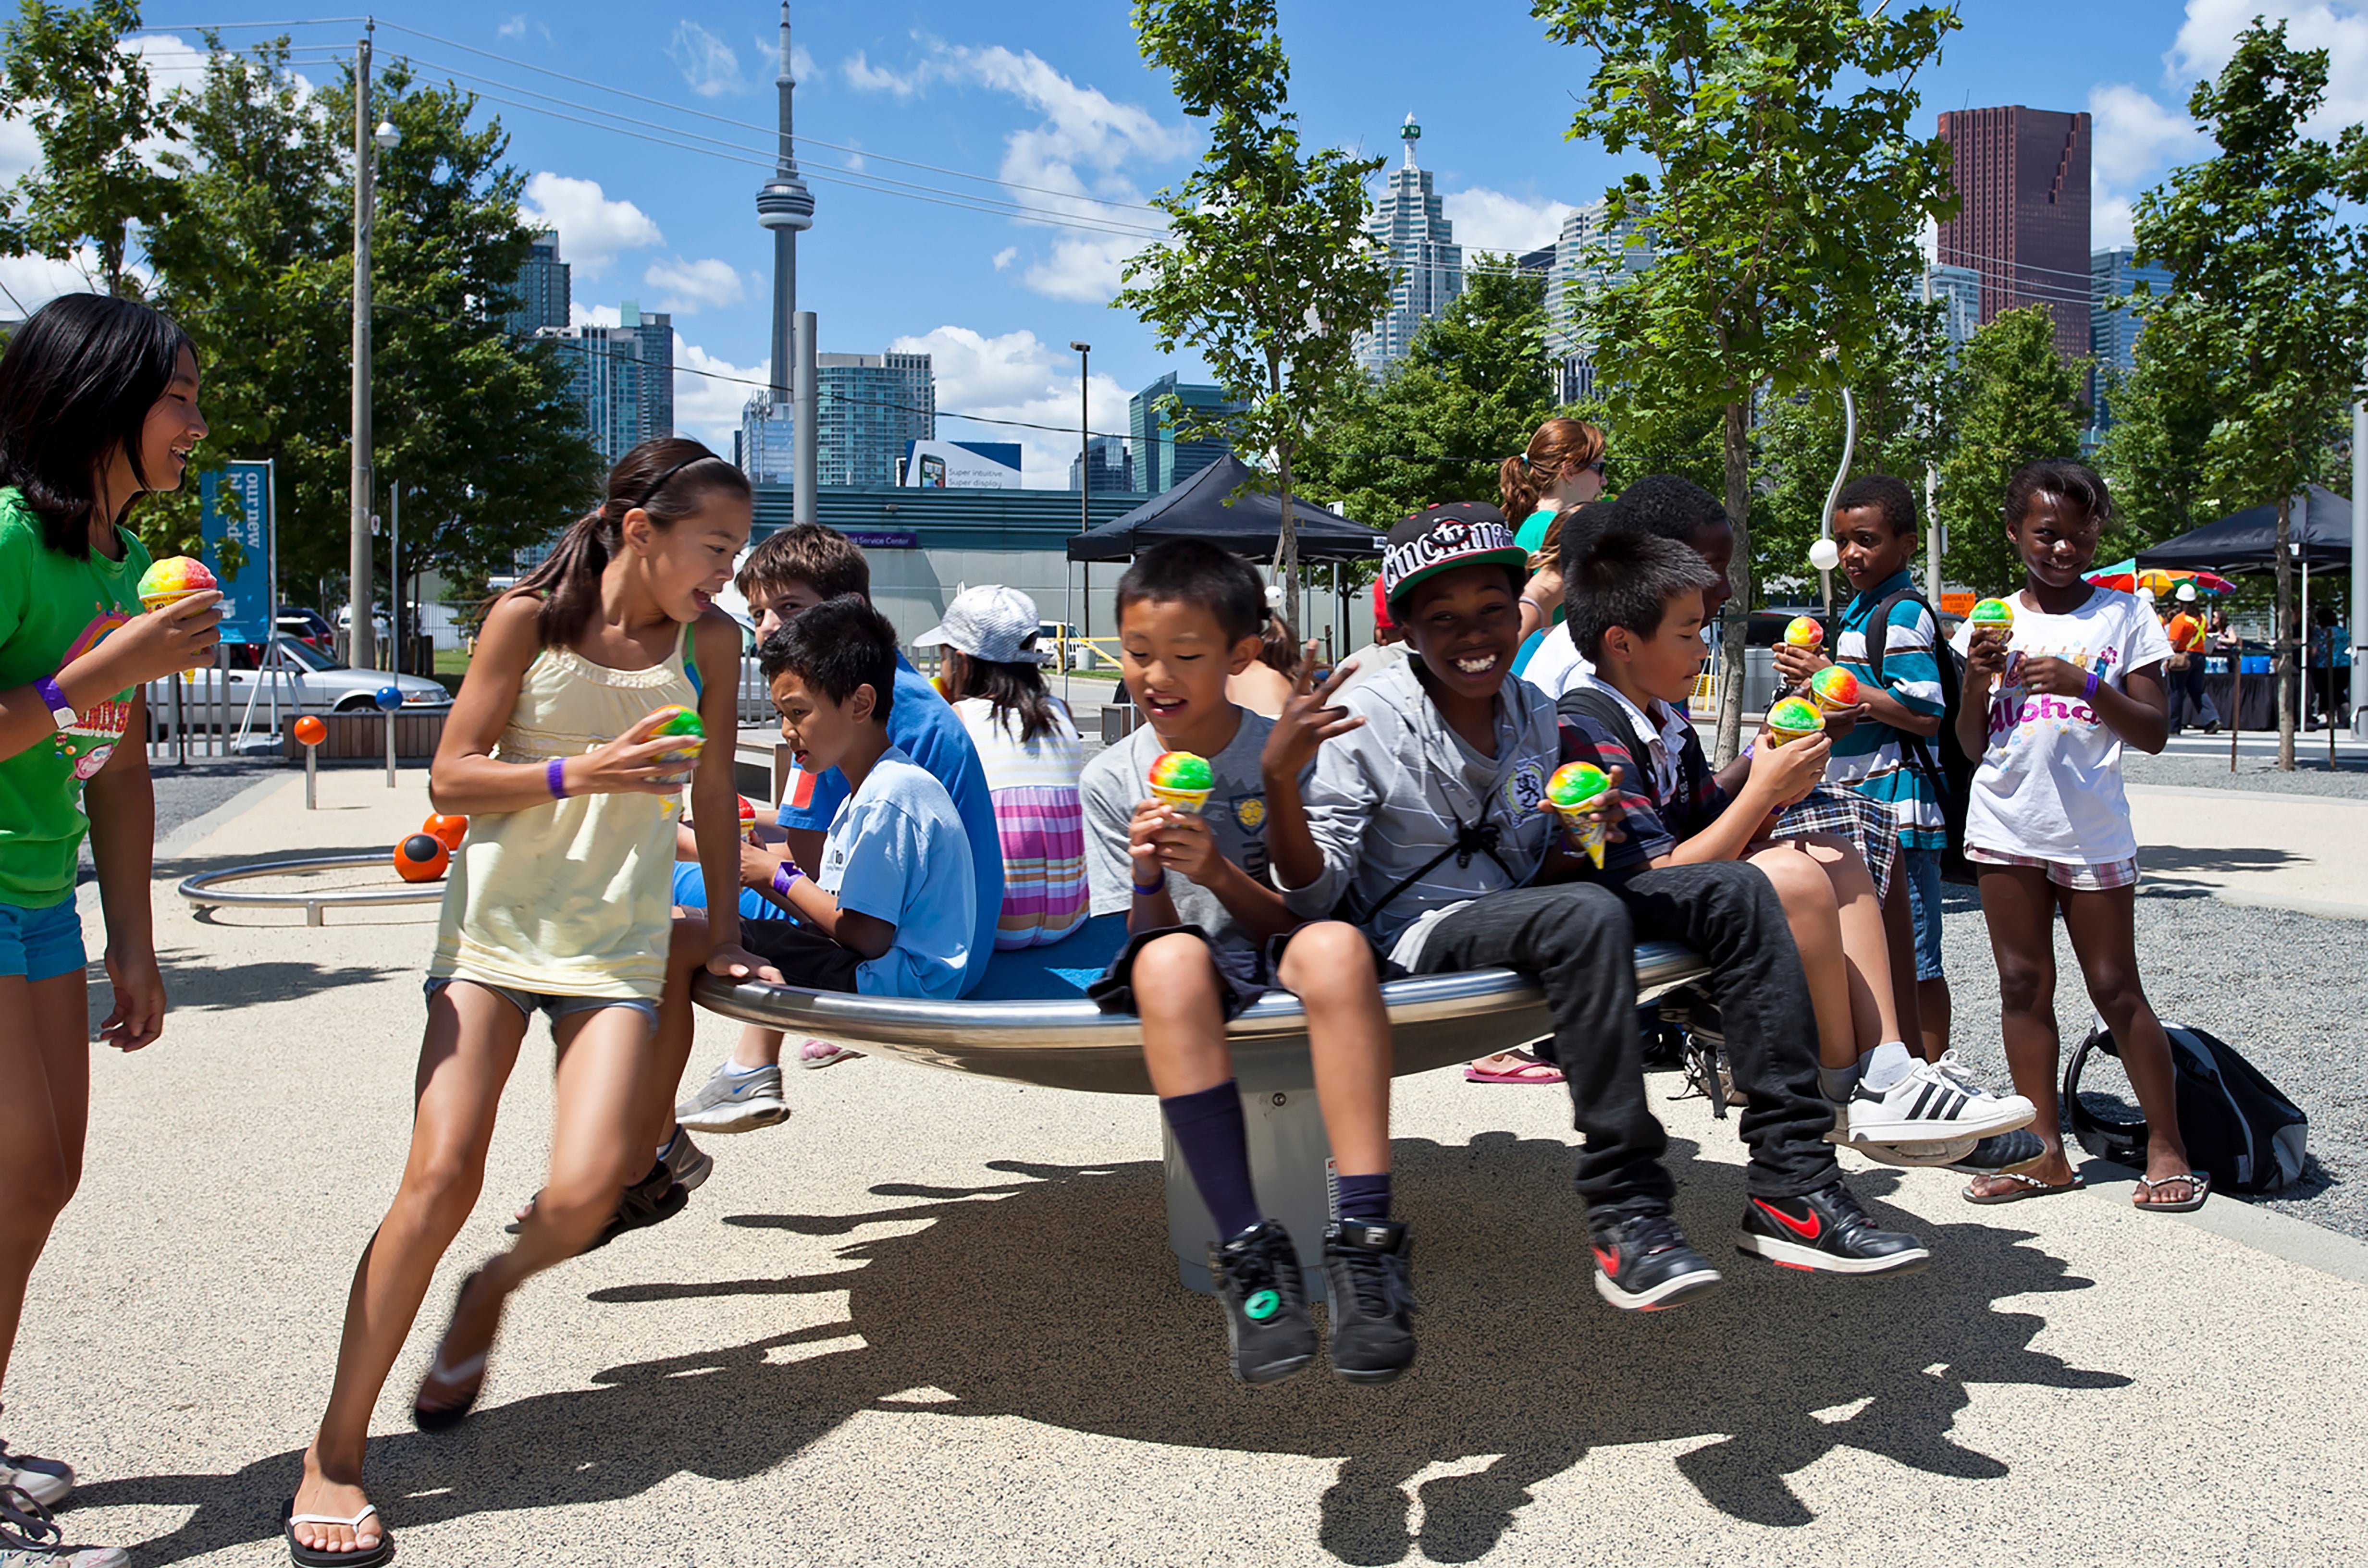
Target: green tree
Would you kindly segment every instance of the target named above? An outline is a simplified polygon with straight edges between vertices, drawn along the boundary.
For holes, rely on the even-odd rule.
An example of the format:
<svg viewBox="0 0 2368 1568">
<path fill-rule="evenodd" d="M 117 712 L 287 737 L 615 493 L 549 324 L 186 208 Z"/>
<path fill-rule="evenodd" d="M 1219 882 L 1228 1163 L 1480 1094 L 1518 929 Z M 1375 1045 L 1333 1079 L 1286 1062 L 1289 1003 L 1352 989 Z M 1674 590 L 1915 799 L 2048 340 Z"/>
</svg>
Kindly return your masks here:
<svg viewBox="0 0 2368 1568">
<path fill-rule="evenodd" d="M 1310 494 L 1343 504 L 1346 514 L 1380 529 L 1428 506 L 1460 500 L 1496 501 L 1499 462 L 1522 451 L 1536 427 L 1554 413 L 1554 363 L 1545 345 L 1545 279 L 1519 270 L 1509 257 L 1483 255 L 1466 266 L 1464 290 L 1444 311 L 1417 328 L 1404 357 L 1378 383 L 1349 377 L 1300 455 L 1299 478 Z"/>
<path fill-rule="evenodd" d="M 2002 312 L 1977 330 L 1960 354 L 1954 396 L 1949 412 L 1952 437 L 1939 463 L 1938 514 L 1947 536 L 1946 561 L 1951 576 L 1987 593 L 2019 585 L 2024 572 L 2005 538 L 2000 503 L 2009 479 L 2023 465 L 2044 459 L 2077 459 L 2081 455 L 2082 394 L 2088 361 L 2066 362 L 2055 347 L 2053 316 L 2044 303 Z"/>
<path fill-rule="evenodd" d="M 1597 339 L 1618 347 L 1600 361 L 1617 428 L 1632 411 L 1673 415 L 1718 411 L 1725 506 L 1736 534 L 1732 603 L 1722 631 L 1724 666 L 1741 670 L 1747 615 L 1757 596 L 1749 513 L 1753 490 L 1750 410 L 1763 385 L 1779 396 L 1856 374 L 1916 267 L 1915 240 L 1923 222 L 1954 211 L 1946 144 L 1909 133 L 1919 102 L 1912 80 L 1958 23 L 1953 10 L 1930 6 L 1863 13 L 1857 0 L 1533 0 L 1553 40 L 1591 48 L 1599 59 L 1568 132 L 1651 165 L 1606 194 L 1611 222 L 1632 220 L 1650 229 L 1656 260 L 1645 270 L 1609 269 L 1582 302 Z M 1739 750 L 1742 682 L 1727 681 L 1716 748 L 1723 760 Z"/>
<path fill-rule="evenodd" d="M 2130 369 L 2107 372 L 2100 399 L 2110 420 L 2096 454 L 2098 470 L 2107 481 L 2115 503 L 2116 523 L 2100 549 L 2108 559 L 2120 559 L 2214 519 L 2226 509 L 2211 485 L 2205 453 L 2214 419 L 2209 380 L 2211 356 L 2192 337 L 2141 329 Z M 2133 299 L 2133 308 L 2150 298 L 2142 294 Z"/>
<path fill-rule="evenodd" d="M 1353 343 L 1388 301 L 1390 277 L 1365 229 L 1370 206 L 1363 181 L 1383 164 L 1332 148 L 1303 153 L 1294 113 L 1287 108 L 1289 64 L 1277 28 L 1275 0 L 1134 0 L 1133 18 L 1143 57 L 1170 73 L 1184 113 L 1210 123 L 1210 144 L 1192 174 L 1152 200 L 1167 216 L 1173 239 L 1156 243 L 1126 263 L 1126 288 L 1113 300 L 1152 325 L 1160 353 L 1192 346 L 1240 411 L 1215 421 L 1194 417 L 1178 434 L 1182 440 L 1220 434 L 1271 461 L 1284 519 L 1276 566 L 1299 625 L 1295 532 L 1290 523 L 1294 464 L 1317 416 L 1352 369 Z"/>
<path fill-rule="evenodd" d="M 2277 506 L 2276 623 L 2281 672 L 2292 672 L 2295 655 L 2293 568 L 2288 552 L 2292 496 L 2317 474 L 2368 344 L 2368 290 L 2361 230 L 2338 219 L 2339 202 L 2368 199 L 2368 138 L 2356 124 L 2344 132 L 2340 149 L 2303 134 L 2326 93 L 2328 54 L 2288 46 L 2283 21 L 2271 27 L 2256 17 L 2218 77 L 2195 87 L 2188 109 L 2213 135 L 2214 155 L 2174 171 L 2165 185 L 2140 195 L 2134 211 L 2138 255 L 2170 270 L 2174 291 L 2159 307 L 2146 334 L 2188 338 L 2209 358 L 2202 369 L 2214 419 L 2203 449 L 2207 484 L 2228 496 Z M 2294 767 L 2294 685 L 2281 677 L 2278 700 L 2281 768 Z"/>
<path fill-rule="evenodd" d="M 1937 460 L 1944 439 L 1944 412 L 1952 377 L 1939 303 L 1906 297 L 1896 301 L 1893 321 L 1871 343 L 1850 383 L 1858 425 L 1851 468 L 1854 474 L 1886 474 L 1904 479 L 1920 495 L 1928 466 Z M 1759 498 L 1766 517 L 1752 524 L 1757 572 L 1763 582 L 1771 577 L 1815 581 L 1804 571 L 1809 547 L 1821 534 L 1824 505 L 1842 457 L 1845 437 L 1843 412 L 1836 390 L 1820 386 L 1767 401 L 1757 422 L 1755 467 L 1762 475 Z"/>
<path fill-rule="evenodd" d="M 404 575 L 478 579 L 577 514 L 598 487 L 598 461 L 568 394 L 569 372 L 553 344 L 510 339 L 500 323 L 530 239 L 515 214 L 521 177 L 501 163 L 506 139 L 497 119 L 472 126 L 474 98 L 453 88 L 421 87 L 400 62 L 373 82 L 377 113 L 403 131 L 401 145 L 380 157 L 374 273 L 374 467 L 383 480 L 401 485 Z M 163 303 L 193 333 L 204 358 L 209 453 L 276 461 L 283 582 L 324 584 L 344 578 L 349 512 L 347 410 L 350 354 L 352 183 L 341 131 L 351 120 L 350 79 L 308 96 L 289 74 L 284 40 L 240 55 L 214 48 L 203 84 L 179 102 L 182 144 L 165 159 L 189 198 L 151 239 Z"/>
<path fill-rule="evenodd" d="M 73 263 L 80 247 L 89 245 L 97 259 L 97 281 L 110 294 L 134 297 L 142 290 L 129 264 L 135 225 L 154 223 L 166 214 L 174 194 L 171 183 L 149 161 L 152 142 L 168 133 L 170 113 L 152 97 L 149 74 L 139 53 L 123 46 L 124 35 L 141 26 L 137 7 L 128 0 L 93 0 L 81 10 L 22 0 L 17 17 L 0 37 L 1 120 L 29 119 L 41 155 L 40 164 L 0 196 L 0 254 Z"/>
</svg>

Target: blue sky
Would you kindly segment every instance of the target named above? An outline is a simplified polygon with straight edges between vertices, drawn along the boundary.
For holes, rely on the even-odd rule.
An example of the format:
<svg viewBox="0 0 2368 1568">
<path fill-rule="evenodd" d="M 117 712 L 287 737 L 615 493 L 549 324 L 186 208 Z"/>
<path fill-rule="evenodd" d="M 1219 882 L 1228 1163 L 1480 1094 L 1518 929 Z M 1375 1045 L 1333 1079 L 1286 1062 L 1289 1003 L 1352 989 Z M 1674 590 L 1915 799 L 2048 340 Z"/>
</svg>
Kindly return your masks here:
<svg viewBox="0 0 2368 1568">
<path fill-rule="evenodd" d="M 1096 429 L 1123 429 L 1126 396 L 1167 368 L 1141 323 L 1107 304 L 1119 262 L 1157 216 L 1135 204 L 1190 167 L 1198 131 L 1136 54 L 1123 0 L 1060 0 L 985 8 L 934 0 L 803 0 L 794 6 L 801 153 L 817 196 L 816 224 L 801 244 L 801 306 L 818 312 L 825 351 L 925 347 L 937 356 L 940 409 L 1074 426 L 1079 396 L 1072 338 L 1093 342 L 1091 403 Z M 686 433 L 723 441 L 767 358 L 769 242 L 753 221 L 759 166 L 627 134 L 714 137 L 762 160 L 773 113 L 774 5 L 416 0 L 381 17 L 379 55 L 407 54 L 432 78 L 465 71 L 512 134 L 511 159 L 530 176 L 529 207 L 560 227 L 580 312 L 612 311 L 621 299 L 674 312 L 678 334 L 677 419 Z M 1393 153 L 1408 110 L 1424 125 L 1421 151 L 1467 249 L 1528 247 L 1550 239 L 1562 207 L 1597 197 L 1617 171 L 1600 149 L 1563 137 L 1589 57 L 1546 43 L 1523 5 L 1285 0 L 1281 23 L 1292 60 L 1292 99 L 1310 139 Z M 2190 85 L 2225 62 L 2228 40 L 2256 12 L 2291 17 L 2298 40 L 2337 51 L 2329 127 L 2368 118 L 2368 0 L 1968 1 L 1964 26 L 1923 81 L 1927 117 L 1944 108 L 2007 103 L 2094 112 L 2096 243 L 2125 240 L 2127 200 L 2197 144 L 2182 107 Z M 183 79 L 198 25 L 282 20 L 305 10 L 279 0 L 152 0 L 145 44 L 161 82 Z M 1023 440 L 1030 483 L 1065 483 L 1070 440 L 945 417 L 942 437 Z M 307 74 L 322 80 L 359 31 L 352 20 L 290 28 Z M 0 281 L 27 301 L 73 283 L 53 267 L 0 262 Z M 958 200 L 1089 214 L 1106 232 L 1078 231 L 943 202 Z M 22 122 L 0 127 L 0 183 L 25 168 L 32 151 Z M 850 171 L 928 187 L 902 195 L 845 180 Z M 644 104 L 538 74 L 531 66 L 661 101 Z M 618 113 L 668 128 L 576 124 Z"/>
</svg>

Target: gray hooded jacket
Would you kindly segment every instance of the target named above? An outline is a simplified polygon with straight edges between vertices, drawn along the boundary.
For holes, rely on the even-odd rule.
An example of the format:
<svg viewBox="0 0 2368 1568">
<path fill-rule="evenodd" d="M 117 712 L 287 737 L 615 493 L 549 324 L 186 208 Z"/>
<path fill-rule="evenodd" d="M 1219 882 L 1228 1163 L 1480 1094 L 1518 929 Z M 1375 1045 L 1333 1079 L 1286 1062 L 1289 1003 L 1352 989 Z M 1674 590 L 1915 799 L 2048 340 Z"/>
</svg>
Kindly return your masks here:
<svg viewBox="0 0 2368 1568">
<path fill-rule="evenodd" d="M 1423 942 L 1438 919 L 1476 897 L 1529 882 L 1543 861 L 1554 829 L 1553 813 L 1540 809 L 1546 780 L 1559 763 L 1560 739 L 1553 699 L 1509 675 L 1499 697 L 1494 757 L 1480 757 L 1446 726 L 1408 665 L 1400 665 L 1355 687 L 1341 704 L 1367 720 L 1363 726 L 1323 744 L 1304 793 L 1306 816 L 1325 867 L 1315 883 L 1284 893 L 1292 912 L 1308 919 L 1339 914 L 1369 929 L 1399 964 L 1415 969 Z M 1493 834 L 1494 855 L 1477 846 L 1474 837 Z M 1419 871 L 1419 878 L 1391 898 L 1392 890 Z"/>
</svg>

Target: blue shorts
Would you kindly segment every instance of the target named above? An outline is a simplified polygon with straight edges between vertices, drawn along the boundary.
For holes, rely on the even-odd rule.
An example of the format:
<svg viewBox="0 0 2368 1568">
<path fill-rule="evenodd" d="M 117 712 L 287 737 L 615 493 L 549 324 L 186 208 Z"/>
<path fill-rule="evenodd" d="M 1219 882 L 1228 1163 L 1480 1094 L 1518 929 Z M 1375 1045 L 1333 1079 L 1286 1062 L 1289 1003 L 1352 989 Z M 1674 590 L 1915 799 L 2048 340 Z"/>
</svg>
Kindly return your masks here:
<svg viewBox="0 0 2368 1568">
<path fill-rule="evenodd" d="M 0 976 L 20 976 L 35 983 L 85 969 L 88 960 L 83 940 L 82 921 L 75 898 L 70 894 L 58 904 L 34 909 L 0 902 Z"/>
<path fill-rule="evenodd" d="M 1916 978 L 1918 982 L 1943 978 L 1941 876 L 1941 850 L 1901 847 L 1899 862 L 1907 881 L 1915 928 Z"/>
<path fill-rule="evenodd" d="M 517 1007 L 529 1022 L 537 1010 L 543 1012 L 553 1026 L 570 1015 L 611 1007 L 629 1007 L 643 1013 L 655 1028 L 658 1015 L 657 1005 L 646 999 L 537 994 L 466 976 L 432 976 L 425 981 L 423 990 L 429 1000 L 458 978 L 495 994 Z"/>
<path fill-rule="evenodd" d="M 708 906 L 701 866 L 695 862 L 677 861 L 674 863 L 672 902 L 677 906 L 703 910 Z M 743 888 L 740 899 L 740 911 L 744 920 L 780 920 L 787 917 L 784 910 L 752 889 Z"/>
</svg>

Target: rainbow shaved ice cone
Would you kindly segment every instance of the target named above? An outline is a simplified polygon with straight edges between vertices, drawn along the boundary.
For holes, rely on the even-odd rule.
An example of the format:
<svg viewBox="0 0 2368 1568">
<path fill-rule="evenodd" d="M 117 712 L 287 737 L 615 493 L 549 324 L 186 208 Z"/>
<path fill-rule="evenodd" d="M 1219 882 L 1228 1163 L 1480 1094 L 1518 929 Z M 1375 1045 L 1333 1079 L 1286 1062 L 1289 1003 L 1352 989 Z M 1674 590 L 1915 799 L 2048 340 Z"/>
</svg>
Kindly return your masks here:
<svg viewBox="0 0 2368 1568">
<path fill-rule="evenodd" d="M 1822 713 L 1856 706 L 1861 699 L 1860 682 L 1847 670 L 1836 665 L 1829 665 L 1814 673 L 1808 683 L 1809 698 Z"/>
<path fill-rule="evenodd" d="M 741 835 L 746 837 L 756 829 L 757 814 L 756 804 L 743 795 L 737 798 L 738 826 Z"/>
<path fill-rule="evenodd" d="M 666 716 L 653 733 L 655 736 L 681 737 L 688 744 L 662 755 L 664 761 L 695 761 L 702 751 L 705 740 L 704 725 L 696 711 L 680 705 L 669 705 L 655 711 Z"/>
<path fill-rule="evenodd" d="M 183 555 L 154 561 L 141 576 L 136 590 L 144 611 L 155 612 L 194 595 L 218 589 L 218 578 L 199 561 Z M 201 672 L 198 668 L 185 672 L 192 679 Z"/>
<path fill-rule="evenodd" d="M 1823 716 L 1814 703 L 1800 698 L 1788 698 L 1776 704 L 1768 714 L 1768 727 L 1772 744 L 1781 746 L 1793 741 L 1823 733 Z"/>
<path fill-rule="evenodd" d="M 1784 642 L 1792 646 L 1807 649 L 1821 647 L 1825 635 L 1823 626 L 1815 618 L 1804 615 L 1793 618 L 1786 626 L 1782 635 Z"/>
<path fill-rule="evenodd" d="M 1609 776 L 1592 764 L 1579 762 L 1564 765 L 1548 778 L 1543 805 L 1556 812 L 1566 833 L 1581 846 L 1598 870 L 1604 867 L 1606 824 L 1591 813 L 1610 787 Z"/>
<path fill-rule="evenodd" d="M 1974 606 L 1968 616 L 1969 621 L 1977 627 L 1993 625 L 2010 628 L 2015 613 L 2006 601 L 1997 598 L 1984 598 Z"/>
<path fill-rule="evenodd" d="M 1154 799 L 1198 816 L 1213 788 L 1213 778 L 1206 759 L 1190 752 L 1167 751 L 1156 757 L 1149 771 L 1148 781 Z"/>
</svg>

